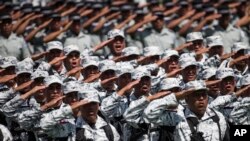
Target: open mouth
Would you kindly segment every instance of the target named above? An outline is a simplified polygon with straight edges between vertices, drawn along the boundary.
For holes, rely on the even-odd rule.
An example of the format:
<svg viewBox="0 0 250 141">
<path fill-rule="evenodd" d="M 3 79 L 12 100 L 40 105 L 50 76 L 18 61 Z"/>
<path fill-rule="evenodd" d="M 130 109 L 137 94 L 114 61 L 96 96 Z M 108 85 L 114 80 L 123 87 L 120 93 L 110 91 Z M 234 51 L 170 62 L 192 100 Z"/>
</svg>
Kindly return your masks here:
<svg viewBox="0 0 250 141">
<path fill-rule="evenodd" d="M 144 91 L 148 91 L 148 86 L 144 85 L 143 87 L 142 85 L 142 90 Z"/>
</svg>

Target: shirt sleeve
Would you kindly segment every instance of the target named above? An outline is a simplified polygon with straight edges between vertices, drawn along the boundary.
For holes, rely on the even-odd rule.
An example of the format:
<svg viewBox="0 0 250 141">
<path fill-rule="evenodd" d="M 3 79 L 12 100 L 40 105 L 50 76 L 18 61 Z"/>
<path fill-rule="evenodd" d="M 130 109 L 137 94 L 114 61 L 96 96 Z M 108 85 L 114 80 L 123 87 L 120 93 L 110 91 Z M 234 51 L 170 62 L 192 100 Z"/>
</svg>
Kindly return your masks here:
<svg viewBox="0 0 250 141">
<path fill-rule="evenodd" d="M 234 108 L 231 113 L 231 117 L 232 117 L 234 123 L 238 125 L 249 125 L 250 123 L 250 114 L 249 110 L 250 106 L 250 98 L 248 97 L 246 98 L 244 98 L 239 105 Z"/>
<path fill-rule="evenodd" d="M 101 106 L 102 104 L 101 109 L 109 118 L 115 117 L 119 117 L 122 116 L 125 111 L 126 110 L 128 106 L 126 105 L 128 105 L 124 99 L 124 97 L 120 96 L 115 92 L 113 94 L 109 96 L 104 99 L 103 100 Z"/>
<path fill-rule="evenodd" d="M 20 95 L 18 95 L 16 96 L 5 104 L 2 108 L 3 112 L 5 115 L 6 116 L 10 118 L 17 118 L 18 115 L 20 110 L 19 106 L 20 106 L 26 101 L 22 99 L 21 100 Z"/>
<path fill-rule="evenodd" d="M 158 125 L 167 125 L 169 126 L 178 124 L 176 123 L 178 116 L 176 111 L 166 110 L 170 107 L 179 105 L 178 104 L 177 99 L 176 100 L 175 94 L 171 94 L 159 99 L 152 101 L 144 111 L 145 117 L 148 121 L 154 123 Z"/>
<path fill-rule="evenodd" d="M 216 109 L 216 110 L 220 111 L 228 104 L 236 100 L 237 99 L 235 94 L 231 94 L 231 95 L 218 96 L 215 100 L 210 103 L 209 107 L 212 108 Z"/>
<path fill-rule="evenodd" d="M 137 127 L 137 124 L 144 123 L 143 116 L 143 110 L 148 106 L 149 102 L 149 100 L 148 102 L 145 96 L 143 96 L 143 97 L 139 99 L 132 102 L 131 103 L 129 107 L 125 112 L 123 116 L 125 117 L 123 118 L 127 120 L 126 121 L 130 124 L 135 127 Z"/>
<path fill-rule="evenodd" d="M 67 117 L 68 117 L 73 114 L 71 107 L 68 105 L 64 107 L 59 108 L 61 109 L 54 110 L 48 113 L 45 113 L 43 114 L 39 124 L 43 130 L 49 130 L 53 129 L 54 126 L 61 120 L 66 118 Z"/>
</svg>

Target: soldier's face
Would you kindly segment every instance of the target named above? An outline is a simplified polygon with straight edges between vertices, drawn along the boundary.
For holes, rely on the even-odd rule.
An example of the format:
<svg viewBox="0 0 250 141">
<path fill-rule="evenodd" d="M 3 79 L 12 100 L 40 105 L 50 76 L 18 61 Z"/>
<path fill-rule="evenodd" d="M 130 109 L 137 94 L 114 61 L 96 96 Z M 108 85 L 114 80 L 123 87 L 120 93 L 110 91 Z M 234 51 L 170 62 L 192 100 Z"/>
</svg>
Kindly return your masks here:
<svg viewBox="0 0 250 141">
<path fill-rule="evenodd" d="M 211 57 L 215 55 L 217 55 L 222 56 L 223 54 L 223 50 L 224 50 L 222 46 L 215 46 L 210 48 L 208 53 L 209 55 L 209 57 Z"/>
<path fill-rule="evenodd" d="M 80 111 L 81 109 L 81 114 L 83 118 L 86 122 L 90 124 L 94 124 L 96 123 L 97 115 L 99 108 L 99 103 L 95 102 L 91 102 L 83 106 L 81 106 Z"/>
<path fill-rule="evenodd" d="M 208 88 L 209 88 L 208 95 L 214 98 L 217 97 L 220 91 L 219 86 L 219 84 L 215 84 L 213 85 L 209 85 Z M 210 81 L 217 80 L 215 76 L 212 76 L 212 77 L 208 79 Z"/>
<path fill-rule="evenodd" d="M 196 52 L 200 50 L 200 49 L 204 47 L 203 45 L 203 41 L 201 40 L 196 40 L 192 42 L 193 44 L 187 48 L 191 51 L 195 51 Z"/>
<path fill-rule="evenodd" d="M 0 25 L 1 25 L 0 29 L 1 33 L 3 36 L 7 36 L 7 37 L 12 33 L 12 29 L 13 25 L 12 24 L 12 20 L 3 20 L 1 24 Z"/>
<path fill-rule="evenodd" d="M 57 49 L 54 49 L 50 50 L 47 56 L 48 60 L 49 63 L 51 61 L 57 57 L 62 57 L 63 56 L 63 52 L 61 50 Z M 53 66 L 58 66 L 62 65 L 63 61 L 59 61 Z"/>
<path fill-rule="evenodd" d="M 126 85 L 132 81 L 131 74 L 130 73 L 126 73 L 122 75 L 118 78 L 117 83 L 119 88 L 122 88 L 126 86 Z"/>
<path fill-rule="evenodd" d="M 243 50 L 239 50 L 239 51 L 235 53 L 236 54 L 231 57 L 234 58 L 234 59 L 240 57 L 240 56 L 244 56 L 245 54 L 245 50 L 241 49 Z M 247 65 L 247 60 L 243 60 L 241 61 L 236 63 L 236 65 L 245 66 Z"/>
<path fill-rule="evenodd" d="M 189 94 L 186 98 L 186 101 L 190 110 L 200 118 L 203 116 L 206 110 L 208 103 L 208 96 L 206 90 L 198 90 L 200 91 L 196 91 L 190 95 Z"/>
<path fill-rule="evenodd" d="M 88 78 L 92 76 L 97 74 L 98 73 L 99 73 L 98 67 L 93 65 L 87 67 L 83 70 L 83 74 L 84 78 Z"/>
<path fill-rule="evenodd" d="M 102 72 L 102 73 L 100 77 L 101 80 L 103 80 L 113 77 L 115 77 L 115 71 L 113 70 L 109 70 Z"/>
<path fill-rule="evenodd" d="M 221 18 L 219 18 L 219 25 L 223 27 L 227 27 L 230 21 L 230 14 L 222 14 Z"/>
<path fill-rule="evenodd" d="M 151 90 L 151 81 L 150 77 L 146 76 L 145 76 L 143 77 L 142 77 L 138 85 L 135 86 L 135 89 L 138 90 L 139 90 L 139 92 L 143 95 L 149 94 L 149 93 Z"/>
<path fill-rule="evenodd" d="M 149 63 L 155 63 L 160 60 L 160 56 L 158 55 L 153 55 L 155 56 L 151 56 L 149 59 Z"/>
<path fill-rule="evenodd" d="M 36 100 L 41 101 L 42 101 L 46 98 L 44 92 L 44 90 L 41 90 L 37 92 L 39 93 L 34 95 L 36 96 L 34 96 Z M 37 78 L 35 79 L 33 84 L 35 85 L 33 86 L 44 86 L 44 82 L 43 84 L 44 80 L 43 82 L 44 78 Z"/>
<path fill-rule="evenodd" d="M 72 32 L 76 34 L 77 36 L 79 34 L 81 29 L 81 25 L 80 21 L 74 21 L 71 26 L 70 28 Z"/>
<path fill-rule="evenodd" d="M 57 83 L 54 83 L 50 85 L 49 86 L 46 90 L 46 93 L 47 101 L 50 101 L 59 97 L 63 95 L 62 88 L 62 86 L 61 85 Z M 58 103 L 58 104 L 59 105 L 61 102 Z"/>
<path fill-rule="evenodd" d="M 234 92 L 236 84 L 234 77 L 227 77 L 223 79 L 222 80 L 220 84 L 220 90 L 222 95 L 229 94 L 227 93 Z"/>
<path fill-rule="evenodd" d="M 164 25 L 164 20 L 161 18 L 157 18 L 156 20 L 152 22 L 154 29 L 158 31 L 159 32 L 163 29 Z"/>
<path fill-rule="evenodd" d="M 243 97 L 250 97 L 250 88 L 248 88 L 249 89 L 242 93 L 244 94 L 240 95 Z M 246 85 L 247 86 L 242 86 L 241 89 L 242 89 L 248 86 Z"/>
<path fill-rule="evenodd" d="M 16 79 L 18 79 L 16 81 L 18 85 L 20 85 L 31 80 L 31 74 L 27 73 L 22 73 L 18 75 L 17 75 Z"/>
<path fill-rule="evenodd" d="M 117 55 L 121 55 L 122 51 L 125 47 L 125 41 L 123 37 L 119 36 L 115 37 L 115 39 L 110 43 L 109 47 L 112 53 L 112 54 Z"/>
<path fill-rule="evenodd" d="M 115 75 L 115 71 L 113 70 L 108 70 L 103 72 L 102 73 L 100 77 L 101 80 L 103 80 L 117 76 Z M 113 81 L 111 81 L 101 86 L 107 90 L 112 90 L 114 88 L 115 80 Z"/>
<path fill-rule="evenodd" d="M 64 102 L 67 104 L 71 105 L 77 102 L 78 100 L 78 93 L 76 92 L 72 92 L 65 95 L 67 96 L 64 98 Z"/>
<path fill-rule="evenodd" d="M 53 31 L 55 31 L 60 30 L 61 26 L 61 18 L 54 18 L 51 23 L 51 27 Z"/>
<path fill-rule="evenodd" d="M 164 67 L 167 73 L 172 72 L 174 70 L 178 69 L 179 68 L 178 61 L 178 56 L 171 56 L 168 60 L 164 65 Z"/>
<path fill-rule="evenodd" d="M 81 53 L 77 52 L 73 51 L 75 52 L 71 52 L 67 57 L 65 60 L 65 64 L 70 71 L 72 69 L 80 66 L 80 54 Z"/>
<path fill-rule="evenodd" d="M 17 75 L 16 79 L 17 85 L 20 85 L 31 80 L 31 74 L 27 73 L 22 73 L 18 75 Z M 30 90 L 30 87 L 26 87 L 28 88 L 23 89 L 23 92 L 26 92 Z"/>
<path fill-rule="evenodd" d="M 3 77 L 5 75 L 11 75 L 15 74 L 15 67 L 13 66 L 12 66 L 5 68 L 5 69 L 2 73 Z M 15 82 L 15 79 L 11 79 L 13 80 L 9 80 L 6 84 L 7 85 L 10 87 L 14 86 Z"/>
<path fill-rule="evenodd" d="M 195 80 L 197 75 L 197 67 L 194 65 L 193 65 L 186 67 L 183 71 L 182 69 L 182 74 L 184 82 L 187 82 Z"/>
</svg>

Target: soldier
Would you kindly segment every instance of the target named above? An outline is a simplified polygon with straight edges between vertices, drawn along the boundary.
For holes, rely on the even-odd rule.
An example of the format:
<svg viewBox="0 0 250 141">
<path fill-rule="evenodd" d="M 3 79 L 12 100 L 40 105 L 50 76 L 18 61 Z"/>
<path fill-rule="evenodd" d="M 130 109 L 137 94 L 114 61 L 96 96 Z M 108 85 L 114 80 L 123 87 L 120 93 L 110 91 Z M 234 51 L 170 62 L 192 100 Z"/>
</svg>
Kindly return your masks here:
<svg viewBox="0 0 250 141">
<path fill-rule="evenodd" d="M 100 104 L 98 91 L 97 91 L 93 89 L 86 89 L 85 91 L 81 93 L 81 98 L 87 101 L 88 102 L 80 107 L 81 115 L 77 120 L 76 125 L 77 126 L 76 130 L 76 141 L 93 140 L 98 140 L 100 139 L 106 141 L 119 141 L 120 137 L 118 133 L 114 127 L 109 123 L 107 121 L 106 122 L 104 117 L 100 114 L 99 109 L 99 104 Z"/>
<path fill-rule="evenodd" d="M 230 53 L 230 49 L 231 49 L 233 44 L 236 42 L 243 42 L 247 44 L 249 44 L 248 43 L 247 39 L 242 31 L 242 30 L 236 28 L 231 24 L 230 23 L 230 14 L 231 14 L 228 6 L 222 6 L 218 9 L 218 13 L 222 15 L 219 19 L 218 22 L 218 26 L 217 24 L 214 28 L 214 32 L 213 35 L 220 35 L 222 38 L 224 46 L 224 49 L 225 53 Z"/>
<path fill-rule="evenodd" d="M 157 18 L 153 21 L 151 22 L 153 26 L 152 27 L 152 28 L 144 30 L 142 34 L 143 37 L 142 38 L 144 46 L 158 46 L 163 50 L 168 49 L 172 49 L 177 45 L 175 45 L 177 38 L 175 34 L 164 26 L 164 16 L 162 12 L 158 12 L 158 11 L 153 13 Z"/>
<path fill-rule="evenodd" d="M 197 62 L 196 62 L 195 58 L 191 56 L 188 54 L 182 54 L 179 59 L 179 63 L 182 70 L 181 72 L 183 79 L 182 81 L 185 83 L 187 83 L 187 82 L 196 80 L 198 71 L 198 67 L 199 67 Z M 182 84 L 181 84 L 182 86 L 184 85 Z"/>
<path fill-rule="evenodd" d="M 0 48 L 0 54 L 3 56 L 13 56 L 17 58 L 20 61 L 30 56 L 30 54 L 26 43 L 23 38 L 17 36 L 12 30 L 13 26 L 11 17 L 9 16 L 11 15 L 4 15 L 2 16 L 1 17 L 1 25 Z"/>
<path fill-rule="evenodd" d="M 248 74 L 243 77 L 242 77 L 240 81 L 241 87 L 241 88 L 246 89 L 241 96 L 243 98 L 238 106 L 233 109 L 231 113 L 231 116 L 233 120 L 233 123 L 237 125 L 248 125 L 250 124 L 249 113 L 250 99 L 249 100 L 250 88 L 250 75 Z"/>
<path fill-rule="evenodd" d="M 15 69 L 17 64 L 17 60 L 16 57 L 10 56 L 6 57 L 4 57 L 1 59 L 1 63 L 0 68 L 4 70 L 1 73 L 2 76 L 7 75 L 15 75 Z M 16 83 L 15 80 L 16 79 L 7 79 L 9 80 L 4 83 L 3 84 L 2 89 L 1 87 L 1 91 L 4 91 L 10 88 L 14 88 Z"/>
<path fill-rule="evenodd" d="M 88 57 L 81 60 L 81 65 L 83 66 L 84 70 L 82 72 L 83 78 L 84 76 L 84 81 L 90 79 L 88 78 L 94 77 L 94 76 L 99 74 L 99 67 L 98 69 L 99 63 L 99 58 L 97 57 Z M 95 81 L 97 79 L 96 77 Z"/>
<path fill-rule="evenodd" d="M 64 84 L 64 89 L 63 87 L 64 93 L 64 94 L 66 97 L 64 99 L 64 103 L 67 104 L 72 105 L 79 101 L 80 98 L 79 97 L 80 93 L 79 95 L 80 89 L 80 85 L 78 81 L 70 81 L 65 83 Z M 74 109 L 73 112 L 74 117 L 77 119 L 77 117 L 80 115 L 79 110 L 81 109 Z"/>
<path fill-rule="evenodd" d="M 73 116 L 72 108 L 68 105 L 62 102 L 63 94 L 63 84 L 61 80 L 57 76 L 53 75 L 52 75 L 45 78 L 44 81 L 46 87 L 45 92 L 46 97 L 47 101 L 52 101 L 52 103 L 49 103 L 49 102 L 45 104 L 41 107 L 41 111 L 44 111 L 39 122 L 37 123 L 42 130 L 46 135 L 47 136 L 41 135 L 41 137 L 43 136 L 46 138 L 54 140 L 72 140 L 74 139 L 75 131 L 75 119 Z"/>
<path fill-rule="evenodd" d="M 233 55 L 232 55 L 231 59 L 225 60 L 228 61 L 227 66 L 228 67 L 230 67 L 234 69 L 237 76 L 240 77 L 241 77 L 246 74 L 249 73 L 248 70 L 247 58 L 244 60 L 242 60 L 238 62 L 232 61 L 232 59 L 236 59 L 242 56 L 246 55 L 246 50 L 247 52 L 248 45 L 242 42 L 237 42 L 233 44 L 232 51 L 231 51 Z M 223 63 L 225 63 L 224 61 Z"/>
<path fill-rule="evenodd" d="M 64 47 L 64 54 L 66 57 L 64 61 L 65 67 L 68 72 L 72 70 L 73 71 L 72 69 L 75 69 L 80 67 L 80 51 L 78 46 L 74 45 L 69 45 Z M 79 71 L 72 75 L 78 80 L 82 80 L 83 78 L 83 76 L 82 76 L 80 71 Z"/>
<path fill-rule="evenodd" d="M 200 76 L 202 80 L 209 81 L 217 80 L 216 77 L 216 73 L 217 69 L 215 68 L 208 68 L 206 69 L 199 73 L 201 74 L 198 76 Z M 219 84 L 215 84 L 208 86 L 209 90 L 208 89 L 209 103 L 210 103 L 220 95 L 220 89 Z"/>
<path fill-rule="evenodd" d="M 64 46 L 73 45 L 75 45 L 79 47 L 80 52 L 84 51 L 87 47 L 89 49 L 93 47 L 93 46 L 90 35 L 84 33 L 82 29 L 82 23 L 81 18 L 80 16 L 75 14 L 76 15 L 72 15 L 70 19 L 73 21 L 72 25 L 70 27 L 70 31 L 66 32 L 67 36 L 64 43 Z"/>
<path fill-rule="evenodd" d="M 192 43 L 188 48 L 189 52 L 193 52 L 197 53 L 198 52 L 203 48 L 204 48 L 204 44 L 203 37 L 201 32 L 190 32 L 192 33 L 188 33 L 186 38 L 186 42 L 189 43 L 191 42 Z M 195 56 L 197 61 L 202 63 L 206 61 L 205 60 L 208 58 L 203 54 L 199 54 L 201 55 L 197 55 Z"/>
<path fill-rule="evenodd" d="M 50 75 L 54 74 L 59 76 L 63 76 L 65 75 L 67 71 L 64 65 L 62 60 L 66 58 L 63 55 L 63 47 L 61 42 L 57 41 L 52 41 L 47 44 L 48 48 L 47 49 L 48 55 L 47 53 L 46 60 L 49 62 L 43 62 L 39 65 L 38 69 L 41 70 L 48 71 Z"/>
<path fill-rule="evenodd" d="M 117 81 L 117 90 L 111 95 L 103 99 L 101 109 L 107 116 L 111 121 L 119 133 L 122 139 L 124 140 L 128 140 L 127 137 L 127 131 L 128 133 L 127 125 L 125 122 L 125 118 L 124 120 L 123 115 L 125 111 L 128 107 L 130 103 L 130 95 L 132 92 L 133 91 L 132 88 L 128 88 L 132 80 L 132 78 L 131 73 L 132 73 L 134 69 L 132 65 L 126 62 L 120 62 L 122 63 L 117 63 L 117 68 L 116 73 L 118 78 Z"/>
<path fill-rule="evenodd" d="M 94 82 L 92 86 L 100 92 L 103 92 L 100 98 L 101 98 L 101 101 L 106 97 L 112 94 L 116 89 L 115 81 L 116 77 L 115 70 L 116 72 L 116 65 L 114 61 L 110 60 L 104 60 L 100 62 L 98 67 L 99 67 L 100 72 L 101 72 L 99 81 L 98 82 Z M 104 83 L 102 83 L 106 80 L 109 80 Z"/>
<path fill-rule="evenodd" d="M 228 135 L 226 120 L 222 114 L 214 110 L 207 107 L 208 105 L 207 89 L 205 85 L 202 81 L 198 81 L 194 80 L 196 81 L 191 81 L 186 84 L 185 90 L 189 90 L 189 92 L 183 93 L 179 93 L 173 94 L 173 93 L 162 98 L 151 102 L 144 112 L 147 119 L 153 123 L 158 124 L 156 125 L 176 126 L 174 134 L 174 140 L 187 141 L 196 139 L 201 140 L 218 140 L 228 139 L 229 133 Z M 178 100 L 182 99 L 184 97 L 188 106 L 184 108 L 180 106 L 177 109 L 177 111 L 166 110 L 173 106 L 178 106 Z"/>
<path fill-rule="evenodd" d="M 121 56 L 122 50 L 126 47 L 125 40 L 125 36 L 123 31 L 116 29 L 109 31 L 107 37 L 108 35 L 108 40 L 113 39 L 113 41 L 109 44 L 108 45 L 109 48 L 111 52 L 111 55 L 108 56 L 109 60 L 110 59 Z"/>
<path fill-rule="evenodd" d="M 130 96 L 130 104 L 128 108 L 123 115 L 123 116 L 126 121 L 130 126 L 129 129 L 128 127 L 129 131 L 127 134 L 127 139 L 130 140 L 153 140 L 158 138 L 158 132 L 155 132 L 155 130 L 149 130 L 152 128 L 158 128 L 141 118 L 142 113 L 143 115 L 143 110 L 148 106 L 149 102 L 162 96 L 167 94 L 166 92 L 152 95 L 151 92 L 151 75 L 149 71 L 147 69 L 143 68 L 136 68 L 134 72 L 132 74 L 132 78 L 137 81 L 131 83 L 130 87 L 127 87 L 127 90 L 131 89 L 131 87 L 134 87 L 134 90 Z"/>
<path fill-rule="evenodd" d="M 180 79 L 183 79 L 179 77 L 182 75 L 178 75 L 179 69 L 180 71 L 179 60 L 179 53 L 177 51 L 173 50 L 168 50 L 164 51 L 164 52 L 162 56 L 163 59 L 167 59 L 168 60 L 164 63 L 163 64 L 163 68 L 164 68 L 167 75 L 167 77 L 176 77 Z M 170 74 L 172 73 L 175 72 L 177 72 L 172 75 Z"/>
<path fill-rule="evenodd" d="M 28 97 L 26 93 L 31 90 L 31 86 L 28 86 L 19 91 L 10 93 L 8 94 L 13 98 L 5 103 L 2 108 L 4 113 L 6 117 L 10 118 L 12 122 L 11 121 L 10 129 L 13 134 L 14 141 L 15 140 L 22 140 L 22 141 L 26 139 L 29 140 L 34 140 L 34 134 L 30 132 L 28 132 L 23 129 L 19 129 L 18 120 L 20 116 L 23 116 L 21 112 L 28 110 L 33 107 L 38 107 L 36 100 L 33 98 Z M 22 84 L 29 83 L 27 82 L 31 80 L 31 75 L 33 71 L 33 65 L 28 62 L 24 60 L 24 61 L 17 63 L 17 66 L 16 71 L 17 77 L 16 82 L 18 86 L 21 86 Z"/>
<path fill-rule="evenodd" d="M 214 100 L 210 103 L 209 107 L 214 108 L 221 112 L 225 117 L 227 121 L 231 124 L 232 122 L 232 118 L 231 120 L 230 114 L 233 109 L 233 108 L 237 106 L 239 102 L 235 93 L 236 91 L 236 80 L 234 72 L 231 68 L 225 68 L 221 69 L 218 69 L 216 72 L 216 78 L 220 80 L 221 80 L 220 84 L 220 96 L 219 96 Z"/>
</svg>

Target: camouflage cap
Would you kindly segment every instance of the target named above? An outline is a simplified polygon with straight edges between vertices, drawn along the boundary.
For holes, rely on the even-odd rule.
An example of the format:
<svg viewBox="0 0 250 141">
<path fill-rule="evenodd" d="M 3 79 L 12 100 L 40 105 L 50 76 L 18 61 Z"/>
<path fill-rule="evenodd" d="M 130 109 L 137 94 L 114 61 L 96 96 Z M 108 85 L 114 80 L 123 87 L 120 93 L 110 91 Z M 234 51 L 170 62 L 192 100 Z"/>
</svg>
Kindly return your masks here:
<svg viewBox="0 0 250 141">
<path fill-rule="evenodd" d="M 198 40 L 203 40 L 203 37 L 201 32 L 190 32 L 192 33 L 188 33 L 186 37 L 186 42 L 190 42 Z"/>
</svg>

